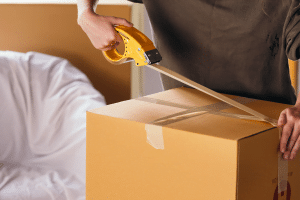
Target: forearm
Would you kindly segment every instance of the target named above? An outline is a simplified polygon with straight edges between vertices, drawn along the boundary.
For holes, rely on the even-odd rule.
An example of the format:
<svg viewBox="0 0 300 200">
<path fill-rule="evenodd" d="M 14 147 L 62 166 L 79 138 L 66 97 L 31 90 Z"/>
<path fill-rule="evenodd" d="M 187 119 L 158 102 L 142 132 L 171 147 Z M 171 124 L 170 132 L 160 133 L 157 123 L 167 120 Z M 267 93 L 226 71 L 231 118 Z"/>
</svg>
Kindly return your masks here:
<svg viewBox="0 0 300 200">
<path fill-rule="evenodd" d="M 97 6 L 97 4 L 99 0 L 77 0 L 78 15 L 78 19 L 82 13 L 86 10 L 88 9 L 92 11 L 95 11 Z"/>
</svg>

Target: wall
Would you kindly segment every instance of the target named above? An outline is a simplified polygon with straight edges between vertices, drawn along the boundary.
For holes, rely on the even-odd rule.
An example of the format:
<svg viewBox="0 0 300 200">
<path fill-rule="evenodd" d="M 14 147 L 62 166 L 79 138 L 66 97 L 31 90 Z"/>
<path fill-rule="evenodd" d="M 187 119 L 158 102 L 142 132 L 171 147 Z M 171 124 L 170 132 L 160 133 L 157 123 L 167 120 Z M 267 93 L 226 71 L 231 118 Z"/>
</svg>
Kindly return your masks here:
<svg viewBox="0 0 300 200">
<path fill-rule="evenodd" d="M 7 50 L 23 52 L 31 51 L 35 51 L 52 55 L 66 58 L 74 65 L 86 74 L 92 82 L 95 88 L 99 90 L 106 98 L 108 104 L 130 99 L 130 71 L 131 73 L 130 62 L 119 66 L 108 63 L 103 56 L 101 51 L 94 48 L 86 35 L 77 24 L 77 6 L 74 4 L 66 4 L 62 5 L 54 4 L 0 4 L 0 11 L 1 15 L 0 22 L 0 50 Z M 99 14 L 116 16 L 131 20 L 131 6 L 127 5 L 101 5 L 96 9 Z"/>
</svg>

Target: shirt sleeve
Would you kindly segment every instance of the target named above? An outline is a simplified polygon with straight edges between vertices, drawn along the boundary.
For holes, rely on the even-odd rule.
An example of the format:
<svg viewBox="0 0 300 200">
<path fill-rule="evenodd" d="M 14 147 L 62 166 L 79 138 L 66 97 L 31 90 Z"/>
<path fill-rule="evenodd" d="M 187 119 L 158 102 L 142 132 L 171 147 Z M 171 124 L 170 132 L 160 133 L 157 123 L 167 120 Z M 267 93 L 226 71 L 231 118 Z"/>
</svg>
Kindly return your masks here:
<svg viewBox="0 0 300 200">
<path fill-rule="evenodd" d="M 288 58 L 292 60 L 296 60 L 300 59 L 300 1 L 298 0 L 293 0 L 290 8 L 288 14 L 285 25 L 284 32 L 285 36 L 286 54 Z"/>
</svg>

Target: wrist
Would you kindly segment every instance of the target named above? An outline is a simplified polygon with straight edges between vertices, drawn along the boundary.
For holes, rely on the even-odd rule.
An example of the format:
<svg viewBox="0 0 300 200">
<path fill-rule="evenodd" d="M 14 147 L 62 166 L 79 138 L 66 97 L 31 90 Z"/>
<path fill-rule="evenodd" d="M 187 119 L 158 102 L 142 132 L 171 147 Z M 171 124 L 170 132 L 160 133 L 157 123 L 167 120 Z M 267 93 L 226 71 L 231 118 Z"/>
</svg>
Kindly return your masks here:
<svg viewBox="0 0 300 200">
<path fill-rule="evenodd" d="M 91 18 L 95 15 L 97 15 L 92 8 L 85 8 L 87 9 L 78 11 L 77 23 L 80 25 L 82 25 L 82 24 L 86 19 L 90 19 Z M 83 16 L 85 17 L 82 17 Z"/>
</svg>

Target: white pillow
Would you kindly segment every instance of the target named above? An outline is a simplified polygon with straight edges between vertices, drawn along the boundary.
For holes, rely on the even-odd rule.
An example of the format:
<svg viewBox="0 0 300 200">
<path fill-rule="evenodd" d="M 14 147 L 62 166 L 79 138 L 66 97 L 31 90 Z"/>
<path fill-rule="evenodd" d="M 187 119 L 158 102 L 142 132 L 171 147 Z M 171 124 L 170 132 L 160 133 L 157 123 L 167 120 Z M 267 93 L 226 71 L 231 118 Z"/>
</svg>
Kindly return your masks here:
<svg viewBox="0 0 300 200">
<path fill-rule="evenodd" d="M 85 168 L 86 146 L 86 111 L 98 107 L 105 106 L 105 99 L 98 91 L 94 89 L 85 74 L 74 67 L 65 59 L 34 52 L 22 53 L 7 51 L 0 51 L 0 164 L 0 200 L 16 200 L 20 199 L 25 200 L 70 199 L 85 199 Z"/>
</svg>

